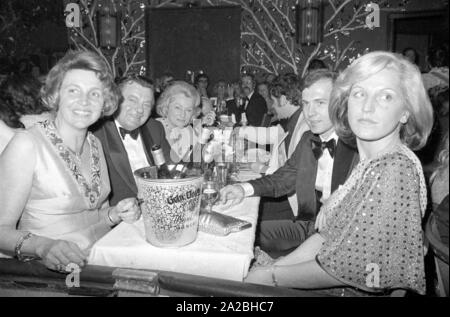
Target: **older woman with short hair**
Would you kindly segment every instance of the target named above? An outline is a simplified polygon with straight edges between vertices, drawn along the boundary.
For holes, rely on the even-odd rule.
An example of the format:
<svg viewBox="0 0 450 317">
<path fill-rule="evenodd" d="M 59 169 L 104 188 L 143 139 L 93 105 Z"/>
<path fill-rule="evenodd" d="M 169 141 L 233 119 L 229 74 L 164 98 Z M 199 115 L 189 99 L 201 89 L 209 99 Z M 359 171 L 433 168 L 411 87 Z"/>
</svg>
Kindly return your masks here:
<svg viewBox="0 0 450 317">
<path fill-rule="evenodd" d="M 195 114 L 195 109 L 200 105 L 200 95 L 192 85 L 182 81 L 176 81 L 169 85 L 158 100 L 156 108 L 158 114 L 162 117 L 157 119 L 163 124 L 167 139 L 171 147 L 171 161 L 177 162 L 189 154 L 190 148 L 193 143 L 194 130 L 190 125 Z"/>
<path fill-rule="evenodd" d="M 51 270 L 64 271 L 69 263 L 84 265 L 91 245 L 122 220 L 133 222 L 140 216 L 140 210 L 135 199 L 124 199 L 113 207 L 109 207 L 107 199 L 110 189 L 107 167 L 100 141 L 88 131 L 88 127 L 94 123 L 103 115 L 110 115 L 117 109 L 118 96 L 113 79 L 105 62 L 95 53 L 88 51 L 75 51 L 67 53 L 51 70 L 42 91 L 42 98 L 45 104 L 56 112 L 55 120 L 38 123 L 28 130 L 16 133 L 0 159 L 0 205 L 2 209 L 0 213 L 0 252 L 13 255 L 24 261 L 30 258 L 38 258 Z"/>
<path fill-rule="evenodd" d="M 433 121 L 431 105 L 424 87 L 419 69 L 400 55 L 384 52 L 373 52 L 356 59 L 338 78 L 332 93 L 330 115 L 340 137 L 356 143 L 361 160 L 347 181 L 324 204 L 317 218 L 316 224 L 317 232 L 290 254 L 269 266 L 255 267 L 245 280 L 249 282 L 307 289 L 333 288 L 332 293 L 342 295 L 382 295 L 398 288 L 410 290 L 421 294 L 425 294 L 424 255 L 421 224 L 427 202 L 426 187 L 420 162 L 411 150 L 416 150 L 424 145 L 430 133 Z"/>
</svg>

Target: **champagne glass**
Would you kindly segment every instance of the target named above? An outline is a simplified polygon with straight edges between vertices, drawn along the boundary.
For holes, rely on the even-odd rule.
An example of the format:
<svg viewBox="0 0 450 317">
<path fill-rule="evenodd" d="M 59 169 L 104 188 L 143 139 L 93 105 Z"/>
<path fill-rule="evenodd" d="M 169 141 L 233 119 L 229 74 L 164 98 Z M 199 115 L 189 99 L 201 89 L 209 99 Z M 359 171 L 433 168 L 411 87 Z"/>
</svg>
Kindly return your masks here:
<svg viewBox="0 0 450 317">
<path fill-rule="evenodd" d="M 212 208 L 215 202 L 218 200 L 219 196 L 219 189 L 218 184 L 214 181 L 207 181 L 203 183 L 202 190 L 202 195 L 203 201 L 205 201 L 207 205 L 206 211 L 208 212 L 212 212 Z"/>
</svg>

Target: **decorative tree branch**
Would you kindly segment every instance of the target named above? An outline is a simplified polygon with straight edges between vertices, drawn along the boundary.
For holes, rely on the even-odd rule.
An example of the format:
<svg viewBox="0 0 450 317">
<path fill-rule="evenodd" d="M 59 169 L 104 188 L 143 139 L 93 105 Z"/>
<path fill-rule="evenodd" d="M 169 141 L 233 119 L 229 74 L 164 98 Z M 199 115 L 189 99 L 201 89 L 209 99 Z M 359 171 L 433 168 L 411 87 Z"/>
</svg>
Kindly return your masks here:
<svg viewBox="0 0 450 317">
<path fill-rule="evenodd" d="M 319 52 L 321 48 L 322 43 L 318 43 L 314 50 L 309 56 L 304 64 L 303 69 L 301 73 L 301 77 L 304 77 L 306 75 L 307 67 L 313 58 L 316 57 Z"/>
<path fill-rule="evenodd" d="M 366 24 L 361 22 L 364 21 L 360 18 L 364 18 L 366 17 L 368 13 L 366 12 L 360 13 L 363 9 L 365 10 L 366 5 L 361 5 L 356 9 L 354 10 L 354 14 L 350 17 L 349 21 L 343 26 L 340 27 L 336 29 L 331 29 L 326 33 L 324 35 L 325 38 L 337 33 L 341 33 L 347 35 L 349 31 L 353 31 L 357 29 L 365 28 L 369 28 L 365 25 Z M 332 20 L 333 19 L 329 19 L 325 25 L 325 29 L 326 27 Z M 336 17 L 335 13 L 333 16 Z"/>
<path fill-rule="evenodd" d="M 367 28 L 365 24 L 365 17 L 370 13 L 365 10 L 367 5 L 371 0 L 322 0 L 327 9 L 328 14 L 323 26 L 324 41 L 318 44 L 306 53 L 296 41 L 295 28 L 295 6 L 298 0 L 205 0 L 201 5 L 212 6 L 230 5 L 239 6 L 243 9 L 241 29 L 242 50 L 241 55 L 241 69 L 257 72 L 262 71 L 277 74 L 284 72 L 291 72 L 303 76 L 306 71 L 306 67 L 313 58 L 330 59 L 333 70 L 341 67 L 344 62 L 353 58 L 350 54 L 355 53 L 354 42 L 348 38 L 349 34 L 356 30 Z M 71 40 L 79 47 L 88 47 L 100 53 L 108 62 L 115 75 L 125 75 L 130 72 L 135 72 L 143 67 L 144 63 L 143 47 L 145 42 L 144 23 L 144 7 L 179 7 L 186 4 L 186 0 L 148 0 L 143 2 L 119 0 L 78 0 L 83 7 L 83 28 L 77 31 L 72 32 Z M 98 49 L 98 44 L 95 15 L 100 5 L 111 4 L 115 12 L 122 11 L 121 32 L 121 44 L 113 51 Z M 393 1 L 381 0 L 372 0 L 380 5 L 394 7 Z M 404 6 L 409 0 L 395 0 Z M 340 42 L 344 43 L 344 49 L 339 49 Z"/>
<path fill-rule="evenodd" d="M 1 0 L 0 5 L 0 56 L 5 57 L 9 59 L 26 57 L 31 54 L 40 53 L 40 47 L 32 38 L 35 31 L 39 29 L 44 22 L 56 23 L 58 21 L 57 10 L 53 1 L 49 0 L 30 0 L 26 1 L 8 0 Z"/>
<path fill-rule="evenodd" d="M 144 65 L 145 61 L 143 51 L 145 41 L 144 20 L 144 13 L 145 5 L 135 1 L 115 0 L 96 0 L 92 1 L 86 0 L 79 0 L 82 16 L 82 28 L 73 28 L 69 39 L 74 43 L 76 47 L 85 48 L 87 47 L 97 52 L 108 64 L 114 76 L 124 76 L 131 72 L 141 72 L 140 66 Z M 119 45 L 112 49 L 103 49 L 99 47 L 97 24 L 95 23 L 96 13 L 103 6 L 108 6 L 113 14 L 120 13 L 121 21 L 119 22 L 121 31 Z M 162 2 L 148 1 L 154 3 L 155 7 L 163 6 L 171 2 L 167 0 Z"/>
<path fill-rule="evenodd" d="M 291 9 L 295 4 L 295 0 L 278 1 L 256 0 L 249 1 L 245 0 L 208 0 L 207 3 L 212 6 L 223 5 L 240 5 L 243 10 L 241 39 L 242 37 L 242 49 L 245 54 L 242 54 L 241 68 L 255 71 L 262 70 L 277 74 L 285 70 L 297 73 L 299 60 L 302 54 L 301 47 L 296 43 L 295 36 L 295 12 Z M 262 60 L 264 65 L 260 65 Z"/>
</svg>

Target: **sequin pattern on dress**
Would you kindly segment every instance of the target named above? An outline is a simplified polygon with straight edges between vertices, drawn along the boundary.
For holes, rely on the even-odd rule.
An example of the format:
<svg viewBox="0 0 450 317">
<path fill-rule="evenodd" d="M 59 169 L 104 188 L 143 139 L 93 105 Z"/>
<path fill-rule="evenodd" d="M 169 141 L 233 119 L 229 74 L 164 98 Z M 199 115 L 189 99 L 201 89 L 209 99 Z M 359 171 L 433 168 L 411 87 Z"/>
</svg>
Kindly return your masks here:
<svg viewBox="0 0 450 317">
<path fill-rule="evenodd" d="M 371 292 L 397 288 L 411 289 L 421 294 L 425 293 L 424 262 L 424 255 L 421 225 L 421 211 L 423 206 L 422 171 L 418 171 L 415 164 L 402 150 L 382 156 L 371 161 L 363 161 L 357 166 L 344 186 L 335 193 L 335 205 L 327 217 L 327 227 L 320 233 L 326 240 L 317 257 L 318 264 L 329 273 L 346 284 L 362 290 Z"/>
</svg>

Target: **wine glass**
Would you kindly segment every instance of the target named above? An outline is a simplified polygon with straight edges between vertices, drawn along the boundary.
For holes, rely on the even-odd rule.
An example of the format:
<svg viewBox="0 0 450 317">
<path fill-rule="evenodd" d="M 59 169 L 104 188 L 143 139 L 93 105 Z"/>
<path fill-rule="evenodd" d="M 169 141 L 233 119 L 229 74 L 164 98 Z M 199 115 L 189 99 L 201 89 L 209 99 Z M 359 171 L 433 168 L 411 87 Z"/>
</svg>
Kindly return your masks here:
<svg viewBox="0 0 450 317">
<path fill-rule="evenodd" d="M 212 212 L 212 208 L 215 202 L 218 200 L 219 196 L 219 189 L 218 184 L 214 181 L 207 181 L 203 183 L 202 190 L 202 197 L 203 201 L 205 201 L 207 205 L 206 211 L 208 212 Z"/>
</svg>

